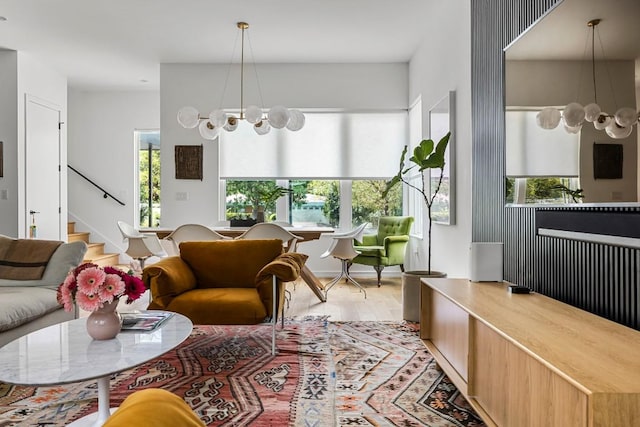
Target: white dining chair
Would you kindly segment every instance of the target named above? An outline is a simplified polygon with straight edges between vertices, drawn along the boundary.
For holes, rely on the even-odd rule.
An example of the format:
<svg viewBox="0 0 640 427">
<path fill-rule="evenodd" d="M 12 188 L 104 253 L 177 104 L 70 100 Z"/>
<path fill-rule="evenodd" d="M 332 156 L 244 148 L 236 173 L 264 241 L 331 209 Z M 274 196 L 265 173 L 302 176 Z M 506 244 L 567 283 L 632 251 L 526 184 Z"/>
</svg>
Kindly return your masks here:
<svg viewBox="0 0 640 427">
<path fill-rule="evenodd" d="M 176 254 L 179 254 L 179 246 L 181 242 L 188 241 L 201 241 L 224 240 L 230 240 L 231 238 L 220 234 L 210 228 L 200 224 L 184 224 L 179 226 L 167 236 L 163 240 L 170 242 Z"/>
<path fill-rule="evenodd" d="M 349 262 L 359 254 L 354 248 L 353 243 L 354 239 L 360 241 L 368 223 L 364 223 L 350 231 L 341 233 L 333 233 L 329 236 L 333 239 L 329 247 L 319 258 L 333 257 L 341 261 L 341 272 L 325 286 L 325 299 L 331 288 L 343 278 L 357 287 L 364 293 L 366 299 L 366 291 L 350 274 L 348 270 Z"/>
<path fill-rule="evenodd" d="M 278 239 L 282 241 L 283 245 L 286 249 L 286 252 L 291 252 L 295 251 L 298 242 L 304 240 L 303 238 L 292 233 L 280 226 L 271 222 L 266 223 L 258 223 L 252 226 L 242 234 L 236 237 L 236 239 Z"/>
<path fill-rule="evenodd" d="M 128 247 L 124 252 L 132 258 L 140 262 L 140 268 L 144 268 L 144 264 L 147 259 L 153 256 L 160 257 L 165 257 L 168 255 L 157 236 L 155 233 L 142 233 L 137 230 L 131 225 L 123 221 L 117 221 L 118 227 L 123 237 L 123 242 L 128 242 Z"/>
</svg>

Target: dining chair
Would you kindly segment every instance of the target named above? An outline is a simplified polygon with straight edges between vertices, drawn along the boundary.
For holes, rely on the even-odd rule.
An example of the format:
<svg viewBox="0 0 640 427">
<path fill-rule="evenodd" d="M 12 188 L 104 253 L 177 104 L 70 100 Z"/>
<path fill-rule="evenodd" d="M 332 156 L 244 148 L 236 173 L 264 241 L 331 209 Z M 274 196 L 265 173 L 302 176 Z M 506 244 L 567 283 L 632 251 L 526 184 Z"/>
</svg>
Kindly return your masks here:
<svg viewBox="0 0 640 427">
<path fill-rule="evenodd" d="M 242 234 L 236 237 L 236 239 L 277 239 L 282 240 L 283 245 L 286 249 L 286 252 L 292 252 L 296 249 L 298 241 L 303 241 L 303 238 L 292 233 L 277 224 L 270 222 L 265 223 L 258 223 L 252 226 Z"/>
<path fill-rule="evenodd" d="M 128 242 L 128 247 L 124 252 L 132 258 L 140 262 L 140 268 L 144 268 L 144 264 L 147 259 L 153 256 L 162 257 L 166 257 L 168 254 L 164 249 L 160 241 L 155 233 L 142 233 L 137 230 L 131 225 L 123 221 L 117 221 L 118 227 L 123 237 L 123 242 Z"/>
<path fill-rule="evenodd" d="M 364 223 L 350 231 L 342 233 L 335 233 L 331 234 L 332 242 L 328 249 L 319 258 L 326 258 L 330 256 L 335 258 L 341 261 L 341 272 L 325 286 L 325 298 L 331 288 L 343 278 L 347 281 L 352 283 L 363 292 L 366 300 L 366 291 L 349 273 L 348 268 L 350 261 L 360 254 L 354 248 L 353 240 L 361 241 L 364 231 L 368 223 Z"/>
<path fill-rule="evenodd" d="M 231 238 L 220 234 L 210 228 L 200 224 L 184 224 L 179 226 L 167 236 L 163 240 L 170 242 L 176 254 L 179 254 L 179 246 L 181 242 L 188 241 L 199 241 L 222 240 L 230 240 Z"/>
</svg>

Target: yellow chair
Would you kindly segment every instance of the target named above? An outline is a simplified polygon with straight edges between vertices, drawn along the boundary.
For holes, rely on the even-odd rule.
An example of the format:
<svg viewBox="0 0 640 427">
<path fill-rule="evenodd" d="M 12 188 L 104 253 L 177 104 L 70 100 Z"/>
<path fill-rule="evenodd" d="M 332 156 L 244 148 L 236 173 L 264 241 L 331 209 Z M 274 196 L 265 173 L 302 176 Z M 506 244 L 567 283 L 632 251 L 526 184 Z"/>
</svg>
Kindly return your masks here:
<svg viewBox="0 0 640 427">
<path fill-rule="evenodd" d="M 193 411 L 185 401 L 176 395 L 166 390 L 155 388 L 150 388 L 137 391 L 128 396 L 114 413 L 104 422 L 103 427 L 177 427 L 202 427 L 206 425 Z"/>
<path fill-rule="evenodd" d="M 188 241 L 180 243 L 180 255 L 168 257 L 146 267 L 143 271 L 143 280 L 151 293 L 151 301 L 148 308 L 172 311 L 185 315 L 195 324 L 257 324 L 269 321 L 273 324 L 273 350 L 275 354 L 275 325 L 277 318 L 283 314 L 285 283 L 297 279 L 307 258 L 305 254 L 283 253 L 282 241 L 278 239 L 266 240 L 240 240 Z"/>
</svg>

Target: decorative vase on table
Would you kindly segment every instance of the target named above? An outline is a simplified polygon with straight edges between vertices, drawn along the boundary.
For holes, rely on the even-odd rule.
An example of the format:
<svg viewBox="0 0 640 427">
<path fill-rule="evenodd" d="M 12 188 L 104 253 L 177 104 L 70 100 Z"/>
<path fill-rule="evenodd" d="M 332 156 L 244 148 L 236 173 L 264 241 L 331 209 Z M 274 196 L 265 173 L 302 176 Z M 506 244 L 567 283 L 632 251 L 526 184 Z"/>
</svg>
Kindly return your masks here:
<svg viewBox="0 0 640 427">
<path fill-rule="evenodd" d="M 106 303 L 100 308 L 90 313 L 88 317 L 87 316 L 86 326 L 88 334 L 95 340 L 106 340 L 115 338 L 118 333 L 120 332 L 122 324 L 122 318 L 116 310 L 119 299 L 115 299 L 110 303 Z"/>
</svg>

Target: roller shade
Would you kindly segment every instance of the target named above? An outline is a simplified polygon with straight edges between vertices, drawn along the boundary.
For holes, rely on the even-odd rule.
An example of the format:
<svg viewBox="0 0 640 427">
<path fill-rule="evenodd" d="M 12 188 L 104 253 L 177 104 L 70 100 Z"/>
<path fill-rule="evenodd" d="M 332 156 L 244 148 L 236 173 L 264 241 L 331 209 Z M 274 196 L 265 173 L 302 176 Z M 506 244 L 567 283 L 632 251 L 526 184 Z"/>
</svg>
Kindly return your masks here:
<svg viewBox="0 0 640 427">
<path fill-rule="evenodd" d="M 225 132 L 219 137 L 220 151 L 220 174 L 222 179 L 257 178 L 306 179 L 352 179 L 387 178 L 396 174 L 402 149 L 408 141 L 408 113 L 404 111 L 393 112 L 339 113 L 305 113 L 306 121 L 304 128 L 295 132 L 284 129 L 272 129 L 268 135 L 258 136 L 249 123 L 241 122 L 235 132 Z"/>
<path fill-rule="evenodd" d="M 531 177 L 535 176 L 548 177 L 577 177 L 579 173 L 579 146 L 580 134 L 568 134 L 561 125 L 554 129 L 550 130 L 540 128 L 536 123 L 536 116 L 539 111 L 507 111 L 505 119 L 506 143 L 506 175 L 512 177 Z"/>
</svg>

